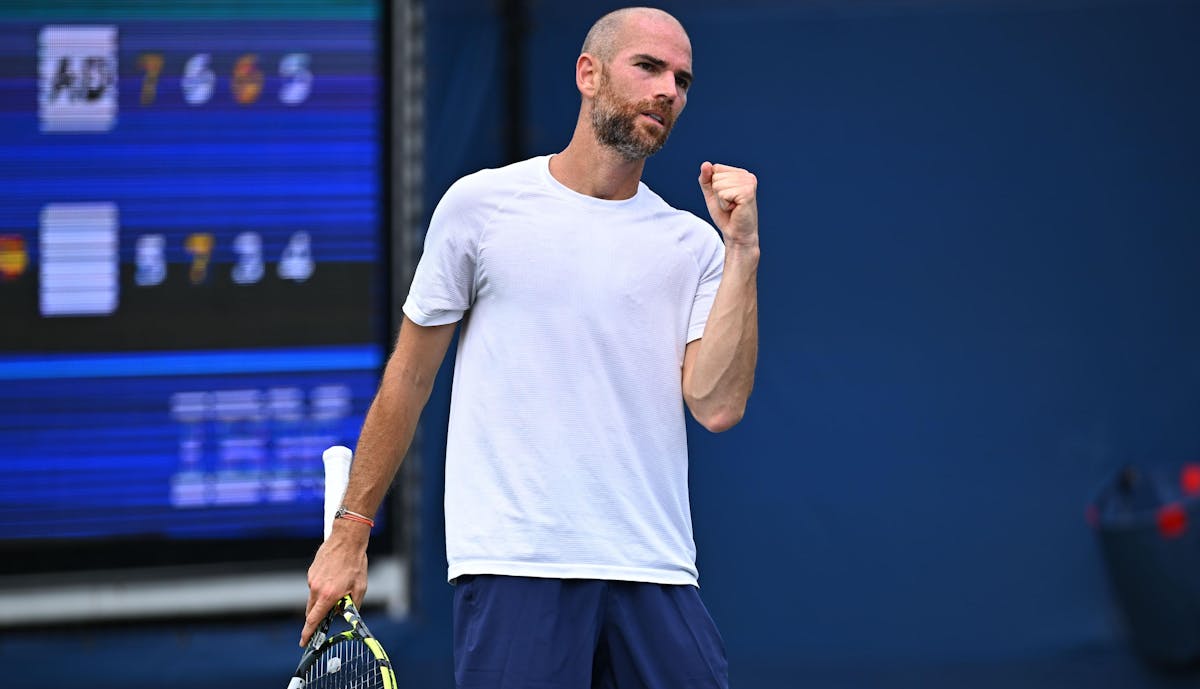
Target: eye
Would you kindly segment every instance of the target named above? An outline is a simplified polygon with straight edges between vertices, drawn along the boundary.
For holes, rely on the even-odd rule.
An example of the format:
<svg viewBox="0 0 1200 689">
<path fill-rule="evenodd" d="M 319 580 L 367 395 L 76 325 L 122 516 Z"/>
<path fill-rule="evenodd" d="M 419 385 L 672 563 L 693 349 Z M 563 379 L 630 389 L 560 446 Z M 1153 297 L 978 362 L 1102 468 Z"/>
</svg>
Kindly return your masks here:
<svg viewBox="0 0 1200 689">
<path fill-rule="evenodd" d="M 690 87 L 690 81 L 685 78 L 681 77 L 676 77 L 676 83 L 680 90 L 685 91 Z"/>
<path fill-rule="evenodd" d="M 656 71 L 656 66 L 648 62 L 643 61 L 635 64 L 635 66 L 644 70 L 645 71 Z"/>
</svg>

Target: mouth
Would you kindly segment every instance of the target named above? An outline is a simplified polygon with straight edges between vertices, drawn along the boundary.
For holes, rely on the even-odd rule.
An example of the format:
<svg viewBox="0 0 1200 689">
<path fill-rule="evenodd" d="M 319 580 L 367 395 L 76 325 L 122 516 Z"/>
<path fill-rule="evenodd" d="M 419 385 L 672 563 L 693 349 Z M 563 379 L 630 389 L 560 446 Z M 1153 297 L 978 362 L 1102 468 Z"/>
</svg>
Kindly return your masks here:
<svg viewBox="0 0 1200 689">
<path fill-rule="evenodd" d="M 647 118 L 654 122 L 660 126 L 665 126 L 665 122 L 663 116 L 655 113 L 644 112 L 646 113 L 641 113 L 643 117 Z"/>
</svg>

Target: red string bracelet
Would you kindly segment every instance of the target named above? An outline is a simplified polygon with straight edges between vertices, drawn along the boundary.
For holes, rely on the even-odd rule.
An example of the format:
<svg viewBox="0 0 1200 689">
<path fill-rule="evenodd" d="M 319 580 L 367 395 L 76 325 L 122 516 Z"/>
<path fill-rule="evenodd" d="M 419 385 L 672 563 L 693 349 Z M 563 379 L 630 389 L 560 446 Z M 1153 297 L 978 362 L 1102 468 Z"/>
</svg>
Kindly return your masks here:
<svg viewBox="0 0 1200 689">
<path fill-rule="evenodd" d="M 375 523 L 373 519 L 364 515 L 348 510 L 344 505 L 338 508 L 335 514 L 335 519 L 345 519 L 356 522 L 366 524 L 371 527 L 374 527 Z"/>
</svg>

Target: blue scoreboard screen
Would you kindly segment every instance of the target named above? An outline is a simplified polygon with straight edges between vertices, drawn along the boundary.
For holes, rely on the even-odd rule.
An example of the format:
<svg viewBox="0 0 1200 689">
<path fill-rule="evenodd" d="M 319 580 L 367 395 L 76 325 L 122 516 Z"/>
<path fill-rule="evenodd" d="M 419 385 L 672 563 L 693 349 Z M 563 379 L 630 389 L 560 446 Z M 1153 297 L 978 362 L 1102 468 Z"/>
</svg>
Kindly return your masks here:
<svg viewBox="0 0 1200 689">
<path fill-rule="evenodd" d="M 388 332 L 383 207 L 385 123 L 378 3 L 301 0 L 287 3 L 183 0 L 173 3 L 55 1 L 24 4 L 0 1 L 0 476 L 0 546 L 128 542 L 246 541 L 320 538 L 321 451 L 330 444 L 353 444 L 378 379 Z"/>
</svg>

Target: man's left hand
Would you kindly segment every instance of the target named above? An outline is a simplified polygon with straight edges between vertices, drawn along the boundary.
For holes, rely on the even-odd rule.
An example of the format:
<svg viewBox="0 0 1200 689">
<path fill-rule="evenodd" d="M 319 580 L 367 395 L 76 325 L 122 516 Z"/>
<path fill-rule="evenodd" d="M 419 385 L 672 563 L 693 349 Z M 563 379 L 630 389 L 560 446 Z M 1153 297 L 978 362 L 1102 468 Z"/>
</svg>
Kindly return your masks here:
<svg viewBox="0 0 1200 689">
<path fill-rule="evenodd" d="M 758 218 L 756 197 L 757 177 L 745 169 L 719 164 L 713 164 L 707 161 L 701 164 L 699 181 L 710 215 L 717 227 L 722 233 L 727 244 L 758 247 Z"/>
</svg>

